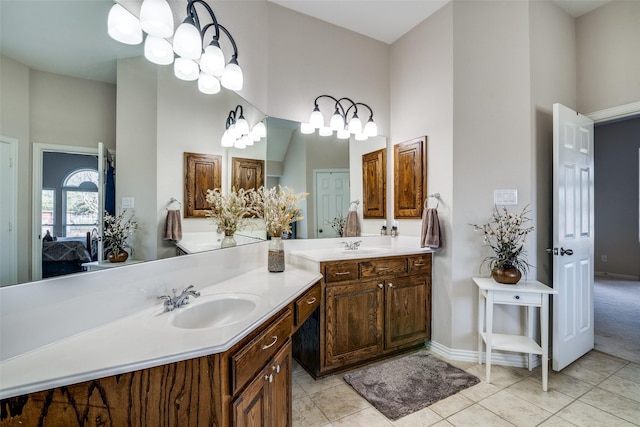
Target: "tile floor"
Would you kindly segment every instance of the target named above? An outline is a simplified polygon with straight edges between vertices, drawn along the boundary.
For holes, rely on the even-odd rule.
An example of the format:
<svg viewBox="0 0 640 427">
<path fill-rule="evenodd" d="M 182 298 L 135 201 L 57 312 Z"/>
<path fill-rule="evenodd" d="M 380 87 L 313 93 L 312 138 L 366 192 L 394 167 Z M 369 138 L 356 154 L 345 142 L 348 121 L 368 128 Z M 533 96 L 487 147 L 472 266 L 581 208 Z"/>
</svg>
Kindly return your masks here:
<svg viewBox="0 0 640 427">
<path fill-rule="evenodd" d="M 366 427 L 389 426 L 415 427 L 434 426 L 544 426 L 548 427 L 577 426 L 640 426 L 640 364 L 630 362 L 595 351 L 591 351 L 558 374 L 550 369 L 548 392 L 542 392 L 540 367 L 530 372 L 526 369 L 497 366 L 492 366 L 492 384 L 487 384 L 484 380 L 485 367 L 471 362 L 446 361 L 478 376 L 482 381 L 476 385 L 426 408 L 393 422 L 380 413 L 358 394 L 338 374 L 315 382 L 302 368 L 295 364 L 293 375 L 293 427 L 361 426 Z"/>
</svg>

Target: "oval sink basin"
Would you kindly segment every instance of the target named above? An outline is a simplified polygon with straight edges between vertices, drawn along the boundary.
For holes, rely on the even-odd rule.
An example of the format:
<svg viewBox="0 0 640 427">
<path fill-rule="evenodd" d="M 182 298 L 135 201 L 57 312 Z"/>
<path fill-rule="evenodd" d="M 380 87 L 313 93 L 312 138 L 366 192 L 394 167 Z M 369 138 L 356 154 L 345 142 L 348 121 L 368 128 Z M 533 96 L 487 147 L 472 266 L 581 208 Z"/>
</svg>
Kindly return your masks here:
<svg viewBox="0 0 640 427">
<path fill-rule="evenodd" d="M 260 297 L 253 295 L 219 295 L 208 297 L 200 297 L 207 299 L 203 301 L 194 300 L 190 305 L 175 310 L 173 314 L 172 324 L 176 327 L 186 329 L 197 329 L 227 326 L 242 321 L 255 311 L 261 301 Z"/>
</svg>

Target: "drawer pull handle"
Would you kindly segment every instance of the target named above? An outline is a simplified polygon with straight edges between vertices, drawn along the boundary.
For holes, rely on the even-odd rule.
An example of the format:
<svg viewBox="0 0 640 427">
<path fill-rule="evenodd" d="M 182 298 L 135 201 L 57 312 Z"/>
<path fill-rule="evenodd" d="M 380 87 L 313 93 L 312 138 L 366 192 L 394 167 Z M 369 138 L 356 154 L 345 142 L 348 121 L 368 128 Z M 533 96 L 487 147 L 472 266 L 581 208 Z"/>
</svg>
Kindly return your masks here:
<svg viewBox="0 0 640 427">
<path fill-rule="evenodd" d="M 314 296 L 313 298 L 312 298 L 308 300 L 307 299 L 307 304 L 310 305 L 314 304 L 317 300 Z"/>
<path fill-rule="evenodd" d="M 424 263 L 415 263 L 414 266 L 417 267 L 427 265 Z"/>
<path fill-rule="evenodd" d="M 335 272 L 334 274 L 338 276 L 351 274 L 350 271 L 345 271 L 347 272 Z"/>
<path fill-rule="evenodd" d="M 282 366 L 278 365 L 276 366 L 272 366 L 272 370 L 276 372 L 278 374 L 280 373 L 281 367 Z"/>
<path fill-rule="evenodd" d="M 273 342 L 267 345 L 263 345 L 262 348 L 264 350 L 271 348 L 274 344 L 275 345 L 278 339 L 278 337 L 277 336 L 273 336 Z"/>
<path fill-rule="evenodd" d="M 513 297 L 517 300 L 521 299 L 520 298 L 520 297 L 521 296 L 517 295 Z"/>
<path fill-rule="evenodd" d="M 394 286 L 393 283 L 388 283 L 388 286 L 391 288 Z"/>
<path fill-rule="evenodd" d="M 264 379 L 266 380 L 264 381 L 269 381 L 271 383 L 273 380 L 273 375 L 271 374 L 269 375 L 265 375 Z"/>
<path fill-rule="evenodd" d="M 379 283 L 378 286 L 381 290 L 383 288 L 383 284 L 381 283 Z"/>
<path fill-rule="evenodd" d="M 381 271 L 385 270 L 389 270 L 391 268 L 389 267 L 378 267 L 377 270 Z"/>
</svg>

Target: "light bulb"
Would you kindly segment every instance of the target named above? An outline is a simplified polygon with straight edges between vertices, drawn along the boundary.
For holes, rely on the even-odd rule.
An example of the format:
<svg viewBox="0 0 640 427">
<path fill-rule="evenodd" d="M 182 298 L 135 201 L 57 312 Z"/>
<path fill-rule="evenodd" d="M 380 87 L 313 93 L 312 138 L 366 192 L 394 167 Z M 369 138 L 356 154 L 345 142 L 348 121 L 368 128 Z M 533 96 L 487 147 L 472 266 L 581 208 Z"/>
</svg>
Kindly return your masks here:
<svg viewBox="0 0 640 427">
<path fill-rule="evenodd" d="M 346 129 L 340 129 L 337 133 L 337 135 L 336 135 L 338 139 L 348 139 L 350 138 L 350 134 L 348 130 Z"/>
<path fill-rule="evenodd" d="M 300 132 L 303 134 L 311 134 L 315 132 L 315 128 L 309 123 L 301 123 L 301 125 Z"/>
<path fill-rule="evenodd" d="M 259 138 L 262 138 L 267 136 L 267 130 L 265 125 L 264 122 L 259 122 L 254 126 L 253 131 Z"/>
<path fill-rule="evenodd" d="M 114 4 L 110 10 L 108 17 L 108 34 L 115 40 L 125 44 L 136 45 L 142 42 L 143 36 L 140 21 L 132 14 L 119 4 Z"/>
<path fill-rule="evenodd" d="M 222 51 L 219 46 L 218 42 L 214 40 L 211 44 L 206 47 L 200 61 L 200 65 L 201 69 L 209 74 L 219 77 L 222 76 L 225 68 L 225 62 L 224 55 Z"/>
<path fill-rule="evenodd" d="M 176 54 L 182 57 L 194 60 L 200 58 L 202 51 L 202 41 L 199 31 L 194 24 L 191 18 L 187 17 L 183 23 L 176 30 L 173 40 L 173 48 Z"/>
<path fill-rule="evenodd" d="M 220 92 L 221 88 L 219 80 L 212 75 L 208 74 L 201 70 L 198 80 L 198 88 L 202 93 L 209 94 L 215 94 Z"/>
<path fill-rule="evenodd" d="M 221 78 L 221 85 L 230 90 L 238 91 L 242 90 L 243 84 L 243 74 L 241 69 L 239 66 L 235 57 L 232 58 L 225 68 Z"/>
<path fill-rule="evenodd" d="M 161 65 L 170 65 L 174 60 L 174 53 L 171 45 L 165 38 L 149 35 L 147 35 L 144 45 L 144 55 L 150 62 Z"/>
<path fill-rule="evenodd" d="M 174 73 L 176 77 L 182 80 L 189 81 L 193 81 L 199 78 L 199 70 L 198 66 L 196 62 L 190 59 L 179 57 L 175 59 L 174 66 Z"/>
<path fill-rule="evenodd" d="M 348 129 L 351 134 L 358 134 L 362 132 L 362 125 L 360 120 L 357 115 L 358 114 L 354 114 L 348 125 Z"/>
<path fill-rule="evenodd" d="M 378 135 L 378 131 L 376 123 L 374 122 L 372 118 L 369 118 L 369 119 L 364 128 L 364 134 L 370 137 L 374 137 Z"/>
<path fill-rule="evenodd" d="M 324 126 L 324 118 L 318 106 L 315 106 L 314 110 L 313 111 L 310 116 L 309 123 L 313 128 L 318 129 Z"/>
<path fill-rule="evenodd" d="M 329 127 L 323 126 L 319 128 L 319 135 L 324 136 L 329 136 L 333 134 L 333 132 L 331 128 Z"/>
<path fill-rule="evenodd" d="M 144 0 L 141 7 L 140 14 L 140 21 L 141 27 L 147 34 L 165 38 L 173 36 L 174 24 L 173 17 L 171 9 L 166 0 Z"/>
<path fill-rule="evenodd" d="M 223 134 L 221 141 L 221 146 L 224 147 L 233 147 L 233 146 L 235 142 L 235 137 L 231 135 L 227 129 Z"/>
<path fill-rule="evenodd" d="M 234 139 L 234 140 L 238 138 L 240 135 L 237 134 L 235 124 L 236 123 L 232 124 L 231 124 L 228 129 L 229 133 Z"/>
<path fill-rule="evenodd" d="M 245 135 L 249 133 L 249 125 L 245 118 L 241 115 L 237 120 L 235 124 L 237 134 L 241 135 Z"/>
<path fill-rule="evenodd" d="M 337 108 L 332 117 L 331 116 L 330 124 L 330 128 L 333 130 L 337 131 L 344 128 L 345 123 L 343 118 L 340 114 Z"/>
</svg>

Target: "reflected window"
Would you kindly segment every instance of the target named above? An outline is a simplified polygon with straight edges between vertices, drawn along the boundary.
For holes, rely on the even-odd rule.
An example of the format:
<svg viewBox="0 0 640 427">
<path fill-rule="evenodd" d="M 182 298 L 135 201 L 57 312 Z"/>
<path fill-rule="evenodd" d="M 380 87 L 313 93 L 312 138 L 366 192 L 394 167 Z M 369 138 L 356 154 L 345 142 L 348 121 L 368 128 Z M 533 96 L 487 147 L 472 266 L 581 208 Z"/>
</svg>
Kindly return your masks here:
<svg viewBox="0 0 640 427">
<path fill-rule="evenodd" d="M 99 218 L 99 210 L 98 189 L 99 175 L 96 169 L 79 169 L 68 174 L 63 183 L 63 201 L 65 214 L 63 220 L 64 235 L 67 237 L 80 237 L 84 236 L 94 228 Z"/>
<path fill-rule="evenodd" d="M 41 235 L 43 239 L 46 235 L 48 231 L 51 236 L 54 236 L 55 212 L 55 189 L 46 188 L 42 190 L 42 199 L 41 222 Z"/>
</svg>

